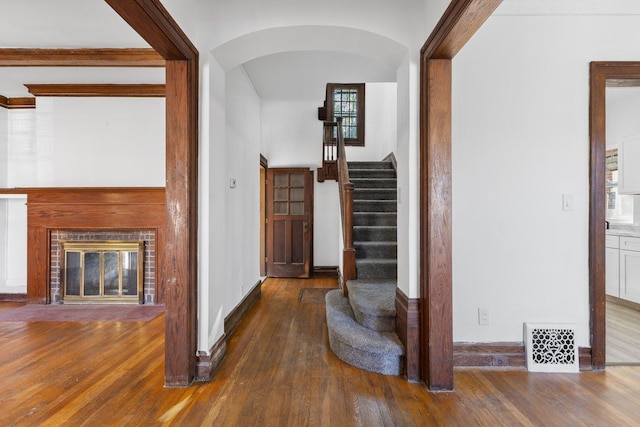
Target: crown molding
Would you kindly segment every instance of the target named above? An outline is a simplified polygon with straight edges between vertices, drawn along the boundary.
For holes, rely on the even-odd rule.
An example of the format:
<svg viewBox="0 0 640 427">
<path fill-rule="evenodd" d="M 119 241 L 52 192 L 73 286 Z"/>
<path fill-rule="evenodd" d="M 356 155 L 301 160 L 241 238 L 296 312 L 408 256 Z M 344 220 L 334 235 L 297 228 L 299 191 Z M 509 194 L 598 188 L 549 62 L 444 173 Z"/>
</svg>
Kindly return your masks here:
<svg viewBox="0 0 640 427">
<path fill-rule="evenodd" d="M 36 96 L 78 97 L 165 97 L 165 84 L 25 84 L 29 92 Z"/>
<path fill-rule="evenodd" d="M 28 97 L 12 98 L 8 98 L 0 95 L 0 107 L 7 109 L 34 109 L 36 106 L 36 99 Z"/>
</svg>

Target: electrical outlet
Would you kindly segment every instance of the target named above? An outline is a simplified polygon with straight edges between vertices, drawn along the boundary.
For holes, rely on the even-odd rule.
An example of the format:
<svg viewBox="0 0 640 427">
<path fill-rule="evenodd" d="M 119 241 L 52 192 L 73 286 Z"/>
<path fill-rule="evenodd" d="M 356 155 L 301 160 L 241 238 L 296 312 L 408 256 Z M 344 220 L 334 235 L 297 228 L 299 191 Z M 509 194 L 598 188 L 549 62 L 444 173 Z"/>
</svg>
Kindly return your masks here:
<svg viewBox="0 0 640 427">
<path fill-rule="evenodd" d="M 481 325 L 488 325 L 490 324 L 490 320 L 489 311 L 487 308 L 478 308 L 478 324 Z"/>
</svg>

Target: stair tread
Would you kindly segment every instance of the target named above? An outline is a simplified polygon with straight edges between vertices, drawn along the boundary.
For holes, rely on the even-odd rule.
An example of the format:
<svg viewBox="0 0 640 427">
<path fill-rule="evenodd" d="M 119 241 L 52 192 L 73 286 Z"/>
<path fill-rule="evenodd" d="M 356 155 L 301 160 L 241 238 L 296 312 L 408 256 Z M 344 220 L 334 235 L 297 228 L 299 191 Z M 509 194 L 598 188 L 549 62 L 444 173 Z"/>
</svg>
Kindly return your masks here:
<svg viewBox="0 0 640 427">
<path fill-rule="evenodd" d="M 397 263 L 397 258 L 365 258 L 363 259 L 356 259 L 356 263 L 367 264 L 373 263 L 380 264 L 393 264 Z"/>
<path fill-rule="evenodd" d="M 347 281 L 347 285 L 349 292 L 349 299 L 354 312 L 359 311 L 370 316 L 385 317 L 396 317 L 395 301 L 396 291 L 396 285 L 395 281 L 366 280 Z"/>
<path fill-rule="evenodd" d="M 351 347 L 373 354 L 389 354 L 395 356 L 400 356 L 404 355 L 404 347 L 394 332 L 380 332 L 374 331 L 363 326 L 356 321 L 354 314 L 348 299 L 342 295 L 342 291 L 338 289 L 327 293 L 326 299 L 327 309 L 327 325 L 333 333 L 332 335 Z"/>
<path fill-rule="evenodd" d="M 384 245 L 393 245 L 397 246 L 397 241 L 355 241 L 354 239 L 354 245 L 357 244 L 365 246 Z"/>
</svg>

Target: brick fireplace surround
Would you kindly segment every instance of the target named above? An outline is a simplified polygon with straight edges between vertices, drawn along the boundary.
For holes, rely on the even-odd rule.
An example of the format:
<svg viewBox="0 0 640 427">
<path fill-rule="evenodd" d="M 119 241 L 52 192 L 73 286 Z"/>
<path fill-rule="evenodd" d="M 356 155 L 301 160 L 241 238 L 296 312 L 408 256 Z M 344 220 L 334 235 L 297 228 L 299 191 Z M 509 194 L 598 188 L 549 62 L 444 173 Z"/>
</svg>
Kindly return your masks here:
<svg viewBox="0 0 640 427">
<path fill-rule="evenodd" d="M 144 262 L 143 283 L 144 293 L 143 300 L 145 304 L 156 304 L 155 293 L 156 279 L 155 270 L 155 252 L 156 238 L 154 230 L 98 231 L 52 230 L 50 240 L 51 253 L 50 254 L 50 300 L 52 304 L 62 303 L 63 297 L 61 289 L 61 279 L 63 275 L 63 253 L 60 241 L 71 241 L 75 242 L 86 241 L 144 241 Z"/>
</svg>

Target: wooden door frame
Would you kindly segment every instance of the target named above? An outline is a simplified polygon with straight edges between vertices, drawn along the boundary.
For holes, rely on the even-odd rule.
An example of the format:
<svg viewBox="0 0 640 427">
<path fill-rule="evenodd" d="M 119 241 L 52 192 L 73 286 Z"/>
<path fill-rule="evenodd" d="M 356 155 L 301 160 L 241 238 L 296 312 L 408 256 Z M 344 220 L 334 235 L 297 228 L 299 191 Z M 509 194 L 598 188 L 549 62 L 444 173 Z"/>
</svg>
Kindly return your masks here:
<svg viewBox="0 0 640 427">
<path fill-rule="evenodd" d="M 191 384 L 195 376 L 197 341 L 197 268 L 198 212 L 198 89 L 199 59 L 197 50 L 160 2 L 156 0 L 105 0 L 166 62 L 166 205 L 165 246 L 159 265 L 158 277 L 165 289 L 165 387 L 185 387 Z"/>
<path fill-rule="evenodd" d="M 453 390 L 452 279 L 452 218 L 451 161 L 452 59 L 500 4 L 503 0 L 453 0 L 421 49 L 420 60 L 420 240 L 419 252 L 420 268 L 419 288 L 420 292 L 420 320 L 419 324 L 420 354 L 420 378 L 430 390 Z"/>
<path fill-rule="evenodd" d="M 589 106 L 590 152 L 589 244 L 589 277 L 591 362 L 593 370 L 601 370 L 605 368 L 606 358 L 606 328 L 605 239 L 605 179 L 606 125 L 606 86 L 627 87 L 635 87 L 640 86 L 640 62 L 591 62 L 590 67 L 590 99 Z"/>
</svg>

